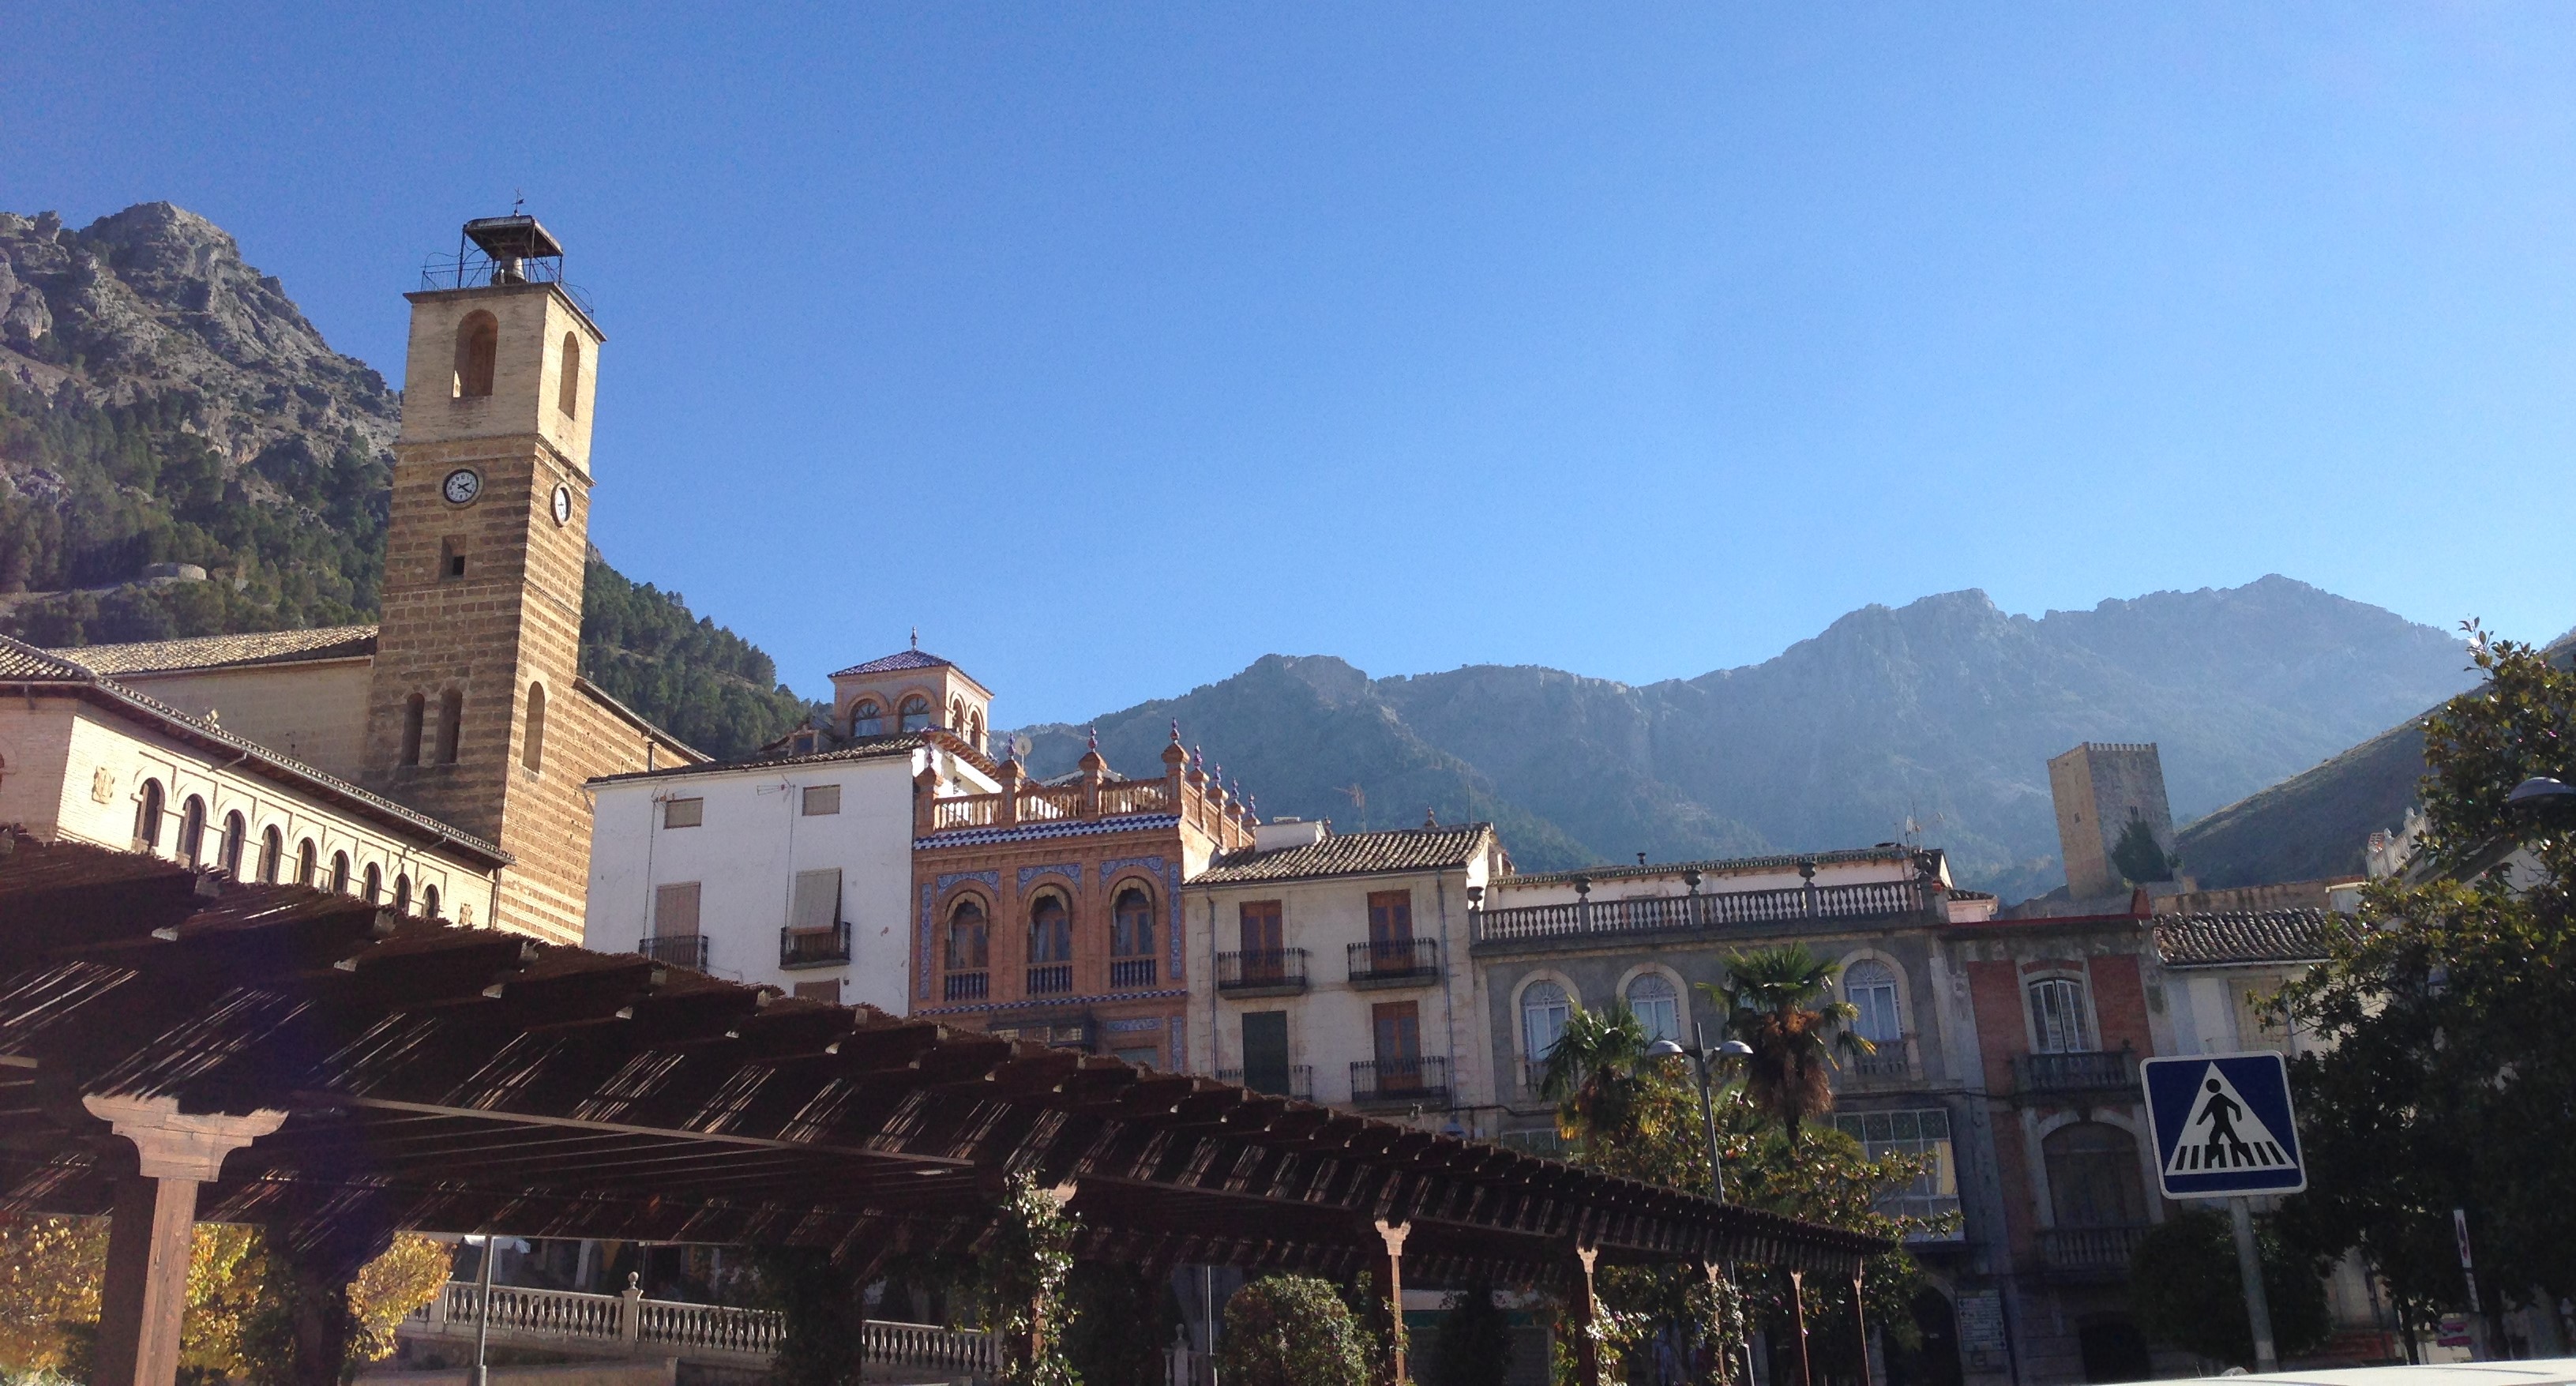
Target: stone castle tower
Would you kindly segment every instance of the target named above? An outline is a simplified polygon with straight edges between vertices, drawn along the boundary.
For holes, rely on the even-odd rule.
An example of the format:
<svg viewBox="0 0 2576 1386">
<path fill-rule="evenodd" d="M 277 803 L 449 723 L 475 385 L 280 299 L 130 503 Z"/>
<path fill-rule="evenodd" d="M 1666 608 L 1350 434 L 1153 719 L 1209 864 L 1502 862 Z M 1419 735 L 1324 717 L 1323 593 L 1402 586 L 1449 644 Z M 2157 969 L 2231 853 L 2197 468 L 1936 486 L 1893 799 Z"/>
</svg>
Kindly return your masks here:
<svg viewBox="0 0 2576 1386">
<path fill-rule="evenodd" d="M 2139 882 L 2171 879 L 2170 860 L 2174 850 L 2173 825 L 2157 746 L 2153 743 L 2094 743 L 2086 742 L 2047 762 L 2070 895 L 2079 900 L 2112 895 L 2126 890 L 2130 879 L 2119 863 L 2122 840 L 2138 823 L 2164 861 L 2164 873 L 2139 878 Z"/>
<path fill-rule="evenodd" d="M 486 282 L 413 292 L 402 422 L 397 441 L 379 637 L 366 706 L 366 780 L 389 796 L 501 844 L 518 859 L 504 874 L 497 924 L 564 941 L 580 940 L 591 825 L 582 782 L 591 775 L 646 768 L 661 737 L 576 677 L 591 488 L 590 453 L 594 383 L 603 334 L 559 281 L 560 248 L 532 217 L 512 216 L 467 224 L 484 257 L 460 254 Z"/>
</svg>

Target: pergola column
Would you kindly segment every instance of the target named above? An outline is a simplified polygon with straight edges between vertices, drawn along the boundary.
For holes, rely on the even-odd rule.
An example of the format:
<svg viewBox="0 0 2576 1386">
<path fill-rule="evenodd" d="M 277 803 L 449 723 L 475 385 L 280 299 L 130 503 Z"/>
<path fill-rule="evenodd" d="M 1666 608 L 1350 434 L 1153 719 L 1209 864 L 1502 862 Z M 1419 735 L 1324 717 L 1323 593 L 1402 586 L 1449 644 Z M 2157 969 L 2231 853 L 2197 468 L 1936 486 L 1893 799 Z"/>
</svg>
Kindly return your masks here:
<svg viewBox="0 0 2576 1386">
<path fill-rule="evenodd" d="M 1578 1246 L 1572 1253 L 1581 1284 L 1569 1303 L 1569 1314 L 1576 1337 L 1576 1386 L 1602 1386 L 1603 1378 L 1598 1344 L 1594 1331 L 1598 1307 L 1595 1289 L 1595 1271 L 1598 1255 L 1597 1248 Z"/>
<path fill-rule="evenodd" d="M 1813 1386 L 1812 1366 L 1809 1352 L 1808 1331 L 1803 1301 L 1803 1270 L 1792 1269 L 1788 1273 L 1791 1290 L 1792 1327 L 1794 1332 L 1799 1386 Z"/>
<path fill-rule="evenodd" d="M 1402 1251 L 1410 1229 L 1409 1225 L 1378 1219 L 1373 1224 L 1384 1244 L 1385 1310 L 1389 1331 L 1388 1382 L 1392 1386 L 1407 1380 L 1406 1346 L 1402 1296 Z"/>
<path fill-rule="evenodd" d="M 174 1386 L 198 1189 L 218 1177 L 225 1156 L 278 1128 L 285 1113 L 261 1109 L 246 1116 L 182 1114 L 175 1099 L 89 1095 L 82 1098 L 86 1109 L 132 1143 L 138 1154 L 137 1176 L 118 1181 L 102 1289 L 95 1386 Z"/>
<path fill-rule="evenodd" d="M 1861 1386 L 1872 1386 L 1869 1351 L 1870 1343 L 1866 1324 L 1863 1275 L 1860 1268 L 1855 1267 L 1851 1279 L 1856 1347 Z"/>
</svg>

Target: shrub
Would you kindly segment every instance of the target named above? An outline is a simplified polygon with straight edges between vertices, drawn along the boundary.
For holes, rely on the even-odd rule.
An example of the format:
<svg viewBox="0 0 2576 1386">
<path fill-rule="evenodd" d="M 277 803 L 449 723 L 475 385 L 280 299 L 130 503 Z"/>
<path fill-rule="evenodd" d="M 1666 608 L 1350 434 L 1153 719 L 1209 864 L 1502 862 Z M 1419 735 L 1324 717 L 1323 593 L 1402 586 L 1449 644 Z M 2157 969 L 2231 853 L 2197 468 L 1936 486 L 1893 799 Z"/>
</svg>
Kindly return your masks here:
<svg viewBox="0 0 2576 1386">
<path fill-rule="evenodd" d="M 1367 1362 L 1360 1331 L 1331 1283 L 1307 1276 L 1275 1276 L 1248 1283 L 1227 1302 L 1219 1360 L 1220 1378 L 1230 1386 L 1368 1386 Z"/>
</svg>

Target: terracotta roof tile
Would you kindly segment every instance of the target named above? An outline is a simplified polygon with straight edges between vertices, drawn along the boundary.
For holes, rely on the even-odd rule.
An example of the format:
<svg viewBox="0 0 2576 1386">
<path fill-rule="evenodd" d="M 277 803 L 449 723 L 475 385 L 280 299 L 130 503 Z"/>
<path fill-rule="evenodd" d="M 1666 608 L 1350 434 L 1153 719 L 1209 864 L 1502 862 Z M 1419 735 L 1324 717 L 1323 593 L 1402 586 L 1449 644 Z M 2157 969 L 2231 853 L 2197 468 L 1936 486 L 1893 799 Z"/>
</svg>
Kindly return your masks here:
<svg viewBox="0 0 2576 1386">
<path fill-rule="evenodd" d="M 2240 965 L 2273 962 L 2313 962 L 2325 957 L 2324 938 L 2336 915 L 2318 907 L 2285 910 L 2220 912 L 2160 917 L 2153 922 L 2157 948 L 2167 966 L 2179 967 Z"/>
<path fill-rule="evenodd" d="M 924 668 L 953 667 L 953 661 L 916 649 L 910 649 L 834 672 L 833 678 Z"/>
<path fill-rule="evenodd" d="M 1242 851 L 1220 857 L 1191 883 L 1217 884 L 1455 868 L 1463 866 L 1491 848 L 1495 838 L 1488 822 L 1461 825 L 1330 835 L 1311 845 L 1277 849 Z"/>
<path fill-rule="evenodd" d="M 80 647 L 50 652 L 79 661 L 93 671 L 109 676 L 364 656 L 375 652 L 378 627 L 371 625 L 342 626 Z"/>
</svg>

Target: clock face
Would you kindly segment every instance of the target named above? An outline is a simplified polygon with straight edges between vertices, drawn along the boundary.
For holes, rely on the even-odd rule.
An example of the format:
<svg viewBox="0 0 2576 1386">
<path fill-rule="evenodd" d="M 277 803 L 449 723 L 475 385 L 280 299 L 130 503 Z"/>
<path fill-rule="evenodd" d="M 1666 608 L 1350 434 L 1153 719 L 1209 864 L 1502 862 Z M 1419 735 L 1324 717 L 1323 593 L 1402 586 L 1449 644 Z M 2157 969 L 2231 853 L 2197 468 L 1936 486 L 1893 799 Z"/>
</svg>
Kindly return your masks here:
<svg viewBox="0 0 2576 1386">
<path fill-rule="evenodd" d="M 552 497 L 552 511 L 553 517 L 558 526 L 566 525 L 571 517 L 573 505 L 571 494 L 568 487 L 559 485 L 554 491 Z"/>
<path fill-rule="evenodd" d="M 460 467 L 448 474 L 442 483 L 442 494 L 450 504 L 460 506 L 471 503 L 479 494 L 482 480 L 474 470 Z"/>
</svg>

